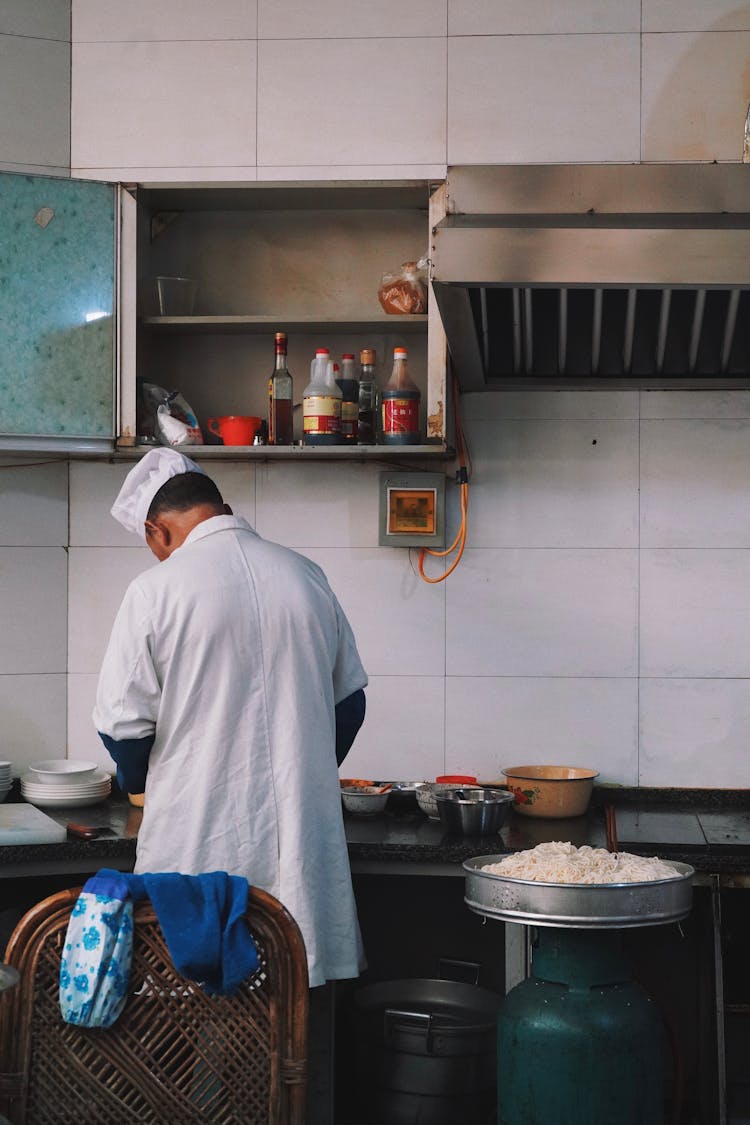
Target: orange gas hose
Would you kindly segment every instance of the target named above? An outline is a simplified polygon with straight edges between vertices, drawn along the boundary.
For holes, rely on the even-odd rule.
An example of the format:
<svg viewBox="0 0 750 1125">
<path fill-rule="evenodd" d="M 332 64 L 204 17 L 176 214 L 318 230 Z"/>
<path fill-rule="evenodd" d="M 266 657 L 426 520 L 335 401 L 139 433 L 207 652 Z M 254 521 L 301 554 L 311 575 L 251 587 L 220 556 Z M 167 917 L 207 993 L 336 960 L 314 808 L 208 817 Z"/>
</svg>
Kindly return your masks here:
<svg viewBox="0 0 750 1125">
<path fill-rule="evenodd" d="M 442 552 L 429 548 L 424 548 L 420 551 L 418 568 L 421 578 L 427 583 L 436 584 L 445 580 L 456 568 L 462 557 L 466 542 L 469 493 L 469 480 L 471 468 L 471 461 L 467 448 L 461 420 L 458 386 L 457 381 L 453 378 L 452 383 L 455 422 L 457 459 L 459 467 L 456 473 L 456 478 L 460 488 L 460 500 L 461 518 L 457 533 L 452 544 Z M 441 558 L 451 555 L 454 551 L 458 552 L 452 563 L 442 575 L 435 577 L 428 577 L 424 571 L 424 563 L 425 555 Z"/>
</svg>

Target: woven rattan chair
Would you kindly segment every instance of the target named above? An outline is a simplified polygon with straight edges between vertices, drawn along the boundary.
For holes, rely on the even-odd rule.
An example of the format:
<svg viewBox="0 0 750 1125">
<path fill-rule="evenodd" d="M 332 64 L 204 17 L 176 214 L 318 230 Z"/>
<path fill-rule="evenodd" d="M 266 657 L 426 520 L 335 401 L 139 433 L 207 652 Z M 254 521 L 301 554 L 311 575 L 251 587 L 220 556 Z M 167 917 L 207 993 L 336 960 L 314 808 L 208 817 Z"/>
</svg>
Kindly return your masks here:
<svg viewBox="0 0 750 1125">
<path fill-rule="evenodd" d="M 247 916 L 260 956 L 261 966 L 232 997 L 212 997 L 176 973 L 151 904 L 135 907 L 135 934 L 129 998 L 119 1019 L 108 1029 L 85 1029 L 62 1022 L 59 1004 L 59 965 L 70 913 L 80 891 L 74 888 L 51 896 L 29 911 L 15 928 L 4 958 L 21 972 L 21 983 L 0 997 L 0 1112 L 16 1125 L 124 1125 L 135 1123 L 237 1125 L 301 1125 L 305 1115 L 308 983 L 304 944 L 296 923 L 276 899 L 261 890 L 250 889 Z"/>
</svg>

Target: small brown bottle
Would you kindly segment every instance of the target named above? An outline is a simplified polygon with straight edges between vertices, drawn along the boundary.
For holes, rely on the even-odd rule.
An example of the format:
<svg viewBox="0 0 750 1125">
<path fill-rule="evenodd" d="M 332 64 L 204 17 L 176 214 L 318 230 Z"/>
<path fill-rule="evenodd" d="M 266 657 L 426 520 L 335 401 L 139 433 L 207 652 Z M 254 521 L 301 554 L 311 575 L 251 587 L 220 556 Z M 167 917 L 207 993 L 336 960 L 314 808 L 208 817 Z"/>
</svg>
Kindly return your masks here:
<svg viewBox="0 0 750 1125">
<path fill-rule="evenodd" d="M 268 385 L 269 408 L 268 413 L 268 445 L 291 445 L 293 440 L 293 380 L 287 366 L 287 335 L 278 331 L 275 335 L 275 366 Z"/>
</svg>

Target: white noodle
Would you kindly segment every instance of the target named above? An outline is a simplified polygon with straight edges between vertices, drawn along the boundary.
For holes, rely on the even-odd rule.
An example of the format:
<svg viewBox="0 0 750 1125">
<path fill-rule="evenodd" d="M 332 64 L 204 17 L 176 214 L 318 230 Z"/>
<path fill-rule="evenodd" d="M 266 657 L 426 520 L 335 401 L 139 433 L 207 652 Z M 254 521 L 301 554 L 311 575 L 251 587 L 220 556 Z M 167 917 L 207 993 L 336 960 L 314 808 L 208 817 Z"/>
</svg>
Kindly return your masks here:
<svg viewBox="0 0 750 1125">
<path fill-rule="evenodd" d="M 579 848 L 567 842 L 550 842 L 541 844 L 532 849 L 508 855 L 498 862 L 484 866 L 483 871 L 512 878 L 551 883 L 599 884 L 641 882 L 680 877 L 680 873 L 670 864 L 655 857 L 648 858 L 625 852 L 611 853 L 606 850 L 585 845 Z"/>
</svg>

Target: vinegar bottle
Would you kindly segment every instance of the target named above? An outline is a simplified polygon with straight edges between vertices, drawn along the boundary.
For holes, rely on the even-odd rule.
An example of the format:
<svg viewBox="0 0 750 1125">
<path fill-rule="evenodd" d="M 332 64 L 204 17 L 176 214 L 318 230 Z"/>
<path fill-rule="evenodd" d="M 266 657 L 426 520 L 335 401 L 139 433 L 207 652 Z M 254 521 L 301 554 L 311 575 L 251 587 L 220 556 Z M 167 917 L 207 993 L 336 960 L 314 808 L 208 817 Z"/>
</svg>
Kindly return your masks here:
<svg viewBox="0 0 750 1125">
<path fill-rule="evenodd" d="M 342 361 L 341 370 L 335 379 L 342 393 L 340 440 L 342 444 L 350 445 L 357 444 L 359 383 L 354 370 L 354 353 L 347 353 L 342 355 Z"/>
<path fill-rule="evenodd" d="M 358 392 L 358 428 L 357 439 L 359 445 L 370 445 L 376 443 L 377 389 L 375 379 L 375 349 L 367 348 L 360 351 L 360 361 L 361 369 Z"/>
<path fill-rule="evenodd" d="M 310 382 L 303 392 L 303 439 L 305 445 L 330 445 L 339 443 L 342 393 L 335 381 L 332 362 L 328 348 L 319 348 L 311 365 Z"/>
<path fill-rule="evenodd" d="M 420 444 L 420 423 L 419 418 L 421 393 L 409 374 L 407 349 L 403 347 L 395 347 L 392 373 L 382 392 L 382 428 L 384 444 Z"/>
<path fill-rule="evenodd" d="M 268 385 L 269 406 L 268 413 L 268 445 L 291 445 L 293 441 L 293 381 L 287 366 L 287 338 L 285 333 L 278 331 L 275 335 L 275 366 Z"/>
</svg>

